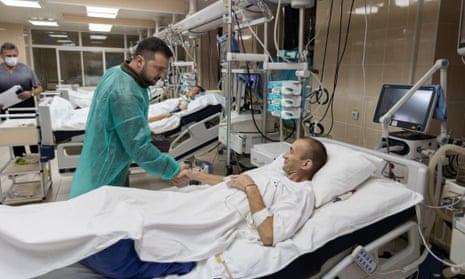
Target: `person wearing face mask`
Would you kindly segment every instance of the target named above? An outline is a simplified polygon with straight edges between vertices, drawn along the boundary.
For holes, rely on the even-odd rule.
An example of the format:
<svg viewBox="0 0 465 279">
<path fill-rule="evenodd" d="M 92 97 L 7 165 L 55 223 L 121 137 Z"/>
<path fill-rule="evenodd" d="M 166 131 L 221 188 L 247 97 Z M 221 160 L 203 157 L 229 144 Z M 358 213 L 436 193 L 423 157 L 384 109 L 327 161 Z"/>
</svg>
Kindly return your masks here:
<svg viewBox="0 0 465 279">
<path fill-rule="evenodd" d="M 77 167 L 71 185 L 70 198 L 75 197 L 104 185 L 127 186 L 129 166 L 133 162 L 153 176 L 159 176 L 165 179 L 171 179 L 188 166 L 179 163 L 169 155 L 163 154 L 152 144 L 151 133 L 147 120 L 149 103 L 148 94 L 148 88 L 166 75 L 169 61 L 173 54 L 167 45 L 161 40 L 155 37 L 150 37 L 139 42 L 132 59 L 107 70 L 98 83 L 94 93 L 87 120 L 83 147 Z"/>
<path fill-rule="evenodd" d="M 22 91 L 18 91 L 17 96 L 22 101 L 11 107 L 13 108 L 26 108 L 35 107 L 35 101 L 34 96 L 38 95 L 42 92 L 42 88 L 40 82 L 32 68 L 22 63 L 18 62 L 18 49 L 13 43 L 5 42 L 0 48 L 0 54 L 4 62 L 0 66 L 0 94 L 17 85 L 21 86 Z M 22 156 L 26 151 L 24 146 L 14 146 L 13 150 L 16 157 Z M 30 146 L 31 152 L 36 154 L 38 151 L 38 146 Z M 4 114 L 4 105 L 0 103 L 0 114 Z M 10 113 L 31 113 L 28 111 L 10 111 Z"/>
</svg>

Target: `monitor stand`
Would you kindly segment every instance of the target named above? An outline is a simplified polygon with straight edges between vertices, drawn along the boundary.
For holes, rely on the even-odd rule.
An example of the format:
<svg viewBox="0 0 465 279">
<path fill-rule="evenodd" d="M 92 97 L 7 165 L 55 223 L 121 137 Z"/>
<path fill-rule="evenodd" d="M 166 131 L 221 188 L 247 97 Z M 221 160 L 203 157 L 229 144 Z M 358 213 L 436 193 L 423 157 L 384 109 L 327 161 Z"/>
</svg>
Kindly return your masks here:
<svg viewBox="0 0 465 279">
<path fill-rule="evenodd" d="M 389 136 L 389 143 L 390 149 L 392 153 L 403 156 L 409 159 L 425 162 L 426 156 L 421 153 L 422 150 L 427 149 L 432 150 L 436 150 L 439 148 L 439 144 L 437 141 L 435 136 L 409 131 L 400 131 L 396 132 L 391 132 Z"/>
<path fill-rule="evenodd" d="M 404 139 L 409 140 L 425 140 L 434 139 L 435 137 L 436 136 L 429 135 L 411 131 L 407 131 L 405 130 L 403 131 L 393 132 L 389 133 L 390 136 Z"/>
</svg>

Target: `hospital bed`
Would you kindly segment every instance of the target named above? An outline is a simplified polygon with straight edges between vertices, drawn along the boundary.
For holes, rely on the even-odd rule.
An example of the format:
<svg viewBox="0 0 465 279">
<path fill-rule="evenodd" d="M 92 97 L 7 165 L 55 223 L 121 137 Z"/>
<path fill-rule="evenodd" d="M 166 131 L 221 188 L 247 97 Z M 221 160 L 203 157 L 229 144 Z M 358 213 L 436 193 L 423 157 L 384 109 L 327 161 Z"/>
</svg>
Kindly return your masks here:
<svg viewBox="0 0 465 279">
<path fill-rule="evenodd" d="M 61 85 L 56 89 L 58 95 L 68 100 L 72 103 L 74 107 L 78 108 L 82 108 L 89 107 L 91 103 L 95 89 L 95 87 L 81 87 L 77 85 Z M 149 88 L 149 97 L 150 103 L 156 103 L 160 101 L 160 98 L 164 92 L 163 88 L 154 86 Z"/>
<path fill-rule="evenodd" d="M 163 152 L 168 153 L 178 160 L 190 155 L 201 148 L 208 145 L 217 140 L 218 136 L 218 127 L 225 101 L 223 96 L 213 93 L 198 98 L 190 103 L 187 110 L 176 113 L 170 117 L 149 124 L 150 128 L 154 134 L 153 143 Z M 63 98 L 56 96 L 52 98 L 46 98 L 38 105 L 38 112 L 42 138 L 42 143 L 50 145 L 56 145 L 57 151 L 57 159 L 59 171 L 63 173 L 72 171 L 76 168 L 82 146 L 82 137 L 84 133 L 89 108 L 74 109 L 72 104 Z M 177 104 L 177 98 L 169 101 L 150 105 L 149 116 L 166 113 L 172 110 L 173 105 Z"/>
<path fill-rule="evenodd" d="M 418 232 L 419 224 L 419 208 L 426 185 L 427 168 L 418 162 L 368 149 L 327 139 L 322 139 L 328 151 L 329 161 L 315 176 L 313 182 L 317 208 L 312 216 L 294 237 L 271 247 L 264 247 L 240 234 L 223 254 L 213 256 L 198 263 L 194 270 L 184 276 L 167 276 L 166 278 L 337 278 L 405 278 L 418 271 L 418 266 L 426 256 L 426 252 L 421 253 L 421 243 Z M 38 278 L 103 278 L 77 263 L 53 271 Z M 358 245 L 363 246 L 377 263 L 377 269 L 370 274 L 360 268 L 354 261 L 351 254 Z M 399 182 L 384 177 L 386 164 L 394 164 L 405 168 L 405 178 Z M 182 188 L 170 189 L 176 191 L 189 191 Z"/>
</svg>

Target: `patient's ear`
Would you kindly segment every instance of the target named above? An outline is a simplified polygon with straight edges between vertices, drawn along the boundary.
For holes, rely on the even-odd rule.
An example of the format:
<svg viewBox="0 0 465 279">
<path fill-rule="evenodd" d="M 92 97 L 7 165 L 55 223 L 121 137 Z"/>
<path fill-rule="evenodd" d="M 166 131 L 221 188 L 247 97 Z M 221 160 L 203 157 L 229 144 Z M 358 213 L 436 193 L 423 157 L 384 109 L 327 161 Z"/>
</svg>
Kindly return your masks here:
<svg viewBox="0 0 465 279">
<path fill-rule="evenodd" d="M 302 165 L 302 167 L 301 165 L 302 170 L 306 171 L 310 171 L 312 169 L 313 165 L 313 161 L 311 159 L 307 159 Z"/>
</svg>

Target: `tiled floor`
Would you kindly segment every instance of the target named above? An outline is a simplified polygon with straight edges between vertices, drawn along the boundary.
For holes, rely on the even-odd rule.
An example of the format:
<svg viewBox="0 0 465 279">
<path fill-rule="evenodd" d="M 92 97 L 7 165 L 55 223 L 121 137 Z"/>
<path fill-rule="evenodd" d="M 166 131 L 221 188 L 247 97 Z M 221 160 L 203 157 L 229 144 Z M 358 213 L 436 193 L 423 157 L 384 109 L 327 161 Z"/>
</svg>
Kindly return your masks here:
<svg viewBox="0 0 465 279">
<path fill-rule="evenodd" d="M 48 192 L 44 201 L 42 202 L 49 202 L 67 200 L 72 179 L 72 174 L 60 174 L 58 171 L 56 158 L 51 161 L 52 185 Z M 150 176 L 146 172 L 139 168 L 132 168 L 130 176 L 130 187 L 156 190 L 166 187 L 173 186 L 169 181 L 164 181 L 157 177 Z M 220 147 L 218 144 L 214 144 L 196 153 L 196 158 L 211 164 L 214 173 L 224 175 L 226 172 L 226 157 L 224 151 L 221 155 L 218 151 Z M 4 166 L 9 159 L 9 148 L 4 146 L 0 146 L 0 169 Z M 5 193 L 9 188 L 11 184 L 11 180 L 8 176 L 2 175 L 1 180 L 2 192 Z M 239 173 L 240 169 L 237 165 L 233 165 L 233 173 Z"/>
</svg>

